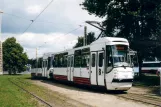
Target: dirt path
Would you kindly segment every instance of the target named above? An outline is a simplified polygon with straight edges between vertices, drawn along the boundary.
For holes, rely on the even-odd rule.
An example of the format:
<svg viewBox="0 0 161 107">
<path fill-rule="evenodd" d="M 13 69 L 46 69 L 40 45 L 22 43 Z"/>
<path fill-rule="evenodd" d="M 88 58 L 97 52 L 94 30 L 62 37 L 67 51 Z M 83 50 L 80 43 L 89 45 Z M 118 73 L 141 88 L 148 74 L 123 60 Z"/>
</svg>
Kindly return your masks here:
<svg viewBox="0 0 161 107">
<path fill-rule="evenodd" d="M 108 107 L 106 106 L 111 107 L 152 107 L 154 106 L 143 104 L 144 103 L 135 102 L 130 100 L 126 100 L 122 98 L 117 97 L 113 95 L 109 94 L 98 93 L 85 90 L 74 87 L 69 86 L 68 88 L 68 86 L 56 83 L 52 83 L 52 82 L 45 83 L 39 80 L 35 80 L 34 82 L 33 80 L 33 83 L 47 88 L 52 91 L 57 92 L 69 97 L 70 98 L 79 102 L 95 107 Z M 74 102 L 73 103 L 74 105 Z"/>
</svg>

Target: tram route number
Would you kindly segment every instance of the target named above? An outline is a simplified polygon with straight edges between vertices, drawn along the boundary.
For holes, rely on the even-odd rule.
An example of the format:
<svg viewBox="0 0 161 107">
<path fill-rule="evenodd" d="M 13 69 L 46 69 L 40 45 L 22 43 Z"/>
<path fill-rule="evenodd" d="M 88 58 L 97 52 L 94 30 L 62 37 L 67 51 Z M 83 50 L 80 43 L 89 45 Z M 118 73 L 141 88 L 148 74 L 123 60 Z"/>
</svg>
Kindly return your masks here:
<svg viewBox="0 0 161 107">
<path fill-rule="evenodd" d="M 101 75 L 101 69 L 99 69 L 99 75 Z"/>
</svg>

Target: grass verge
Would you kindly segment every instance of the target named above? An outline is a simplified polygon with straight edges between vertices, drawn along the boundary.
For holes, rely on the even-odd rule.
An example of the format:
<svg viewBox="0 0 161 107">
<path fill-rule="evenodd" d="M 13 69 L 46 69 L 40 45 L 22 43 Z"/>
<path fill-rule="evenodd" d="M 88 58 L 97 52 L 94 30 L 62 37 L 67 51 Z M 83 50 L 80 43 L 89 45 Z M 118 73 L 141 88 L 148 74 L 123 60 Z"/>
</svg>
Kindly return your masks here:
<svg viewBox="0 0 161 107">
<path fill-rule="evenodd" d="M 57 92 L 51 91 L 51 90 L 46 88 L 46 87 L 39 86 L 35 84 L 33 84 L 31 78 L 30 80 L 30 75 L 22 75 L 24 76 L 20 76 L 16 78 L 11 78 L 10 80 L 12 81 L 23 88 L 34 94 L 47 102 L 54 107 L 54 106 L 57 107 L 83 107 L 88 105 L 83 104 L 69 98 L 68 97 Z"/>
<path fill-rule="evenodd" d="M 8 81 L 8 78 L 17 78 L 20 76 L 13 76 L 3 75 L 5 76 L 0 76 L 0 107 L 38 107 L 39 105 L 39 103 L 31 96 L 27 93 L 26 93 L 14 85 Z"/>
<path fill-rule="evenodd" d="M 152 94 L 158 95 L 159 97 L 160 93 L 160 77 L 155 75 L 147 75 L 143 74 L 143 75 L 136 77 L 135 77 L 134 81 L 133 86 L 145 88 L 148 88 L 149 89 L 149 93 Z"/>
<path fill-rule="evenodd" d="M 138 86 L 136 85 L 145 86 L 159 86 L 160 84 L 160 77 L 159 76 L 149 75 L 144 75 L 143 73 L 143 75 L 136 77 L 135 76 L 134 85 Z"/>
</svg>

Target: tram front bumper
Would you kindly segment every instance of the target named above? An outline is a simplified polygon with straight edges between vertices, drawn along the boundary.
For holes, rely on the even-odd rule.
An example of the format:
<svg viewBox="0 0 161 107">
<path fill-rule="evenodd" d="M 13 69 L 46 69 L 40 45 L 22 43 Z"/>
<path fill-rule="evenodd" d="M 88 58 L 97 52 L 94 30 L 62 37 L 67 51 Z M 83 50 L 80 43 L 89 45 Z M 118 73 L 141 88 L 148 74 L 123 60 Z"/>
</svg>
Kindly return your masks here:
<svg viewBox="0 0 161 107">
<path fill-rule="evenodd" d="M 121 83 L 117 82 L 113 82 L 111 83 L 107 83 L 106 87 L 107 85 L 107 90 L 125 90 L 125 91 L 130 89 L 132 86 L 132 82 L 125 82 Z"/>
</svg>

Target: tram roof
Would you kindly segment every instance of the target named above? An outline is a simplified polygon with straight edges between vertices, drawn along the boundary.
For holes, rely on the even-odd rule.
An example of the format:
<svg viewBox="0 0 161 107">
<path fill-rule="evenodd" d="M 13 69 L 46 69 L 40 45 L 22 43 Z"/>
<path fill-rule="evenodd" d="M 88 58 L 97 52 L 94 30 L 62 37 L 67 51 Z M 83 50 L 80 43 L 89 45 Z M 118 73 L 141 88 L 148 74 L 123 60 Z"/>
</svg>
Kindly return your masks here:
<svg viewBox="0 0 161 107">
<path fill-rule="evenodd" d="M 104 38 L 100 38 L 92 43 L 93 44 L 95 44 L 105 42 L 117 42 L 128 43 L 128 40 L 124 38 L 114 37 L 102 37 Z"/>
<path fill-rule="evenodd" d="M 99 39 L 91 43 L 91 45 L 94 44 L 106 42 L 117 42 L 128 43 L 128 40 L 124 38 L 114 37 L 102 37 L 104 38 L 99 38 Z M 77 47 L 79 48 L 70 49 L 58 52 L 52 52 L 44 53 L 43 57 L 44 56 L 50 56 L 55 54 L 64 53 L 69 51 L 74 50 L 82 49 L 90 47 L 90 45 L 86 45 L 88 46 Z"/>
</svg>

